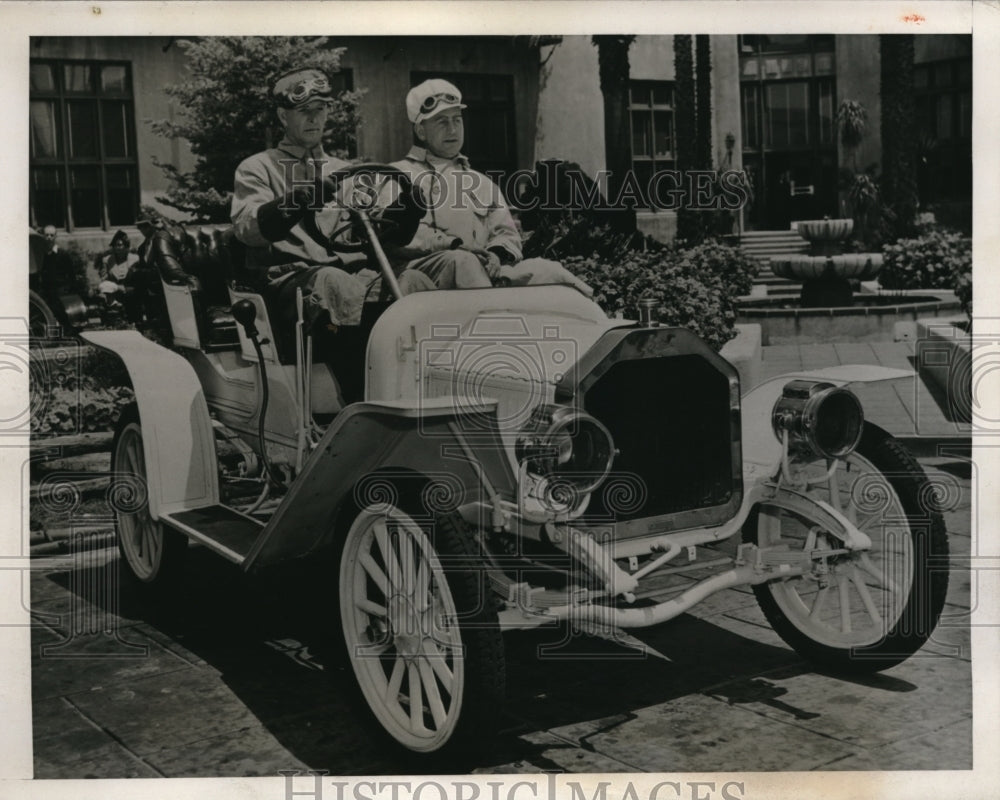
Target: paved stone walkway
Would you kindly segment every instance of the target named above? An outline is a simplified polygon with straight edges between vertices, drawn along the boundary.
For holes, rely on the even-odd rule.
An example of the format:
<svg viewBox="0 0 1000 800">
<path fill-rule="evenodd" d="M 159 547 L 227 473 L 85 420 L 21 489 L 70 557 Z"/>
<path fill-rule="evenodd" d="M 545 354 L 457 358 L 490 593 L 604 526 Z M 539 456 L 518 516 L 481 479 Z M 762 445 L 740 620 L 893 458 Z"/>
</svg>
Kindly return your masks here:
<svg viewBox="0 0 1000 800">
<path fill-rule="evenodd" d="M 926 384 L 918 375 L 911 379 L 899 379 L 870 384 L 860 384 L 853 387 L 863 405 L 867 418 L 894 435 L 907 439 L 969 438 L 969 423 L 955 421 L 945 398 L 936 396 L 936 390 Z M 763 346 L 762 380 L 792 371 L 850 364 L 875 364 L 887 367 L 917 371 L 913 342 L 872 342 Z"/>
<path fill-rule="evenodd" d="M 110 549 L 81 553 L 76 561 L 39 559 L 31 583 L 35 776 L 39 778 L 266 776 L 288 769 L 324 769 L 342 775 L 453 773 L 744 771 L 970 769 L 972 758 L 972 710 L 968 615 L 975 572 L 953 570 L 943 621 L 921 653 L 884 674 L 856 679 L 818 674 L 786 647 L 766 623 L 749 588 L 721 592 L 672 622 L 642 632 L 640 638 L 671 657 L 669 664 L 590 638 L 558 642 L 558 632 L 545 630 L 506 634 L 509 703 L 497 712 L 502 732 L 491 754 L 474 762 L 423 767 L 385 749 L 349 698 L 351 677 L 330 651 L 332 626 L 323 592 L 335 591 L 328 580 L 317 586 L 307 578 L 275 585 L 249 583 L 236 569 L 194 546 L 182 595 L 162 604 L 118 595 L 113 591 L 117 554 Z M 914 441 L 954 441 L 968 432 L 948 418 L 930 390 L 918 377 L 856 387 L 869 417 L 883 428 Z M 911 343 L 772 345 L 763 350 L 763 379 L 796 370 L 860 362 L 914 370 Z M 923 459 L 932 476 L 959 488 L 947 516 L 953 554 L 970 554 L 971 502 L 977 474 L 966 461 Z M 541 649 L 555 645 L 557 658 L 538 658 Z"/>
<path fill-rule="evenodd" d="M 323 597 L 336 588 L 309 575 L 264 584 L 248 582 L 235 568 L 196 546 L 190 549 L 183 593 L 163 604 L 118 595 L 112 590 L 117 554 L 110 549 L 81 553 L 75 561 L 39 559 L 31 583 L 35 776 L 39 778 L 273 776 L 280 770 L 325 769 L 336 775 L 450 773 L 750 771 L 971 769 L 972 705 L 968 613 L 976 589 L 967 567 L 952 570 L 945 614 L 931 641 L 916 656 L 880 675 L 857 678 L 819 674 L 784 645 L 765 621 L 749 588 L 720 592 L 674 621 L 640 632 L 639 637 L 671 658 L 668 663 L 589 637 L 560 641 L 560 630 L 538 630 L 506 634 L 508 703 L 496 712 L 502 732 L 491 752 L 475 761 L 421 766 L 386 749 L 349 698 L 351 677 L 330 650 L 335 627 Z M 923 459 L 931 477 L 957 488 L 946 516 L 954 555 L 970 554 L 971 497 L 978 487 L 970 464 L 947 459 Z"/>
</svg>

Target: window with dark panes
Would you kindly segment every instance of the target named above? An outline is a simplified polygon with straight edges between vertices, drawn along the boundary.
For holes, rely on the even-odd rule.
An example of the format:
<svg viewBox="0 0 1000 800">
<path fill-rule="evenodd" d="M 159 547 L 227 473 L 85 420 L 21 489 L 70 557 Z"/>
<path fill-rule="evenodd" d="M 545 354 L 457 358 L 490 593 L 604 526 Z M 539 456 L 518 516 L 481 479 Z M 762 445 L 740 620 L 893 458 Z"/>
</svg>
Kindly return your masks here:
<svg viewBox="0 0 1000 800">
<path fill-rule="evenodd" d="M 106 229 L 134 223 L 139 201 L 135 139 L 135 119 L 130 66 L 124 63 L 79 61 L 33 60 L 30 66 L 30 188 L 29 195 L 31 222 L 37 226 L 50 224 L 67 229 L 94 227 Z"/>
<path fill-rule="evenodd" d="M 925 203 L 946 199 L 969 198 L 972 187 L 972 88 L 971 59 L 967 58 L 916 65 L 914 69 L 914 96 L 918 133 L 918 180 L 921 201 Z"/>
<path fill-rule="evenodd" d="M 655 173 L 674 168 L 675 160 L 674 82 L 636 80 L 629 83 L 629 111 L 632 151 L 632 166 L 640 186 L 646 189 Z M 653 198 L 646 198 L 646 206 L 655 207 Z"/>
<path fill-rule="evenodd" d="M 469 159 L 473 168 L 482 172 L 510 174 L 518 169 L 515 130 L 515 109 L 513 76 L 509 75 L 470 73 L 444 73 L 412 72 L 411 77 L 411 87 L 431 78 L 443 78 L 454 84 L 462 94 L 462 101 L 467 107 L 463 113 L 465 136 L 463 152 Z"/>
</svg>

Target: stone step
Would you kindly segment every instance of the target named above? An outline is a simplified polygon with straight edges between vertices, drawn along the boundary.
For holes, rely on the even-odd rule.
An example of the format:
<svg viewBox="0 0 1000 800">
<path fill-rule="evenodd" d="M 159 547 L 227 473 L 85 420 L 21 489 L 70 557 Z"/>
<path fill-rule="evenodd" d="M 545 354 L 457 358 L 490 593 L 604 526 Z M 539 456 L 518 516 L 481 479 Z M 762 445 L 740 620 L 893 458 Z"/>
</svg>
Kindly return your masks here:
<svg viewBox="0 0 1000 800">
<path fill-rule="evenodd" d="M 797 241 L 801 242 L 805 241 L 796 230 L 782 230 L 778 231 L 744 231 L 740 236 L 741 243 L 752 242 L 785 241 Z"/>
<path fill-rule="evenodd" d="M 789 230 L 779 231 L 752 231 L 744 232 L 740 238 L 740 247 L 743 252 L 765 264 L 772 258 L 805 253 L 809 251 L 809 245 L 797 232 Z"/>
<path fill-rule="evenodd" d="M 743 234 L 740 239 L 741 243 L 748 243 L 787 242 L 806 242 L 797 232 L 784 232 L 779 234 L 771 234 L 764 236 L 757 236 L 750 234 Z"/>
<path fill-rule="evenodd" d="M 808 243 L 801 239 L 797 241 L 793 240 L 786 240 L 755 242 L 741 242 L 740 247 L 745 250 L 761 251 L 784 250 L 791 250 L 796 251 L 808 248 Z"/>
</svg>

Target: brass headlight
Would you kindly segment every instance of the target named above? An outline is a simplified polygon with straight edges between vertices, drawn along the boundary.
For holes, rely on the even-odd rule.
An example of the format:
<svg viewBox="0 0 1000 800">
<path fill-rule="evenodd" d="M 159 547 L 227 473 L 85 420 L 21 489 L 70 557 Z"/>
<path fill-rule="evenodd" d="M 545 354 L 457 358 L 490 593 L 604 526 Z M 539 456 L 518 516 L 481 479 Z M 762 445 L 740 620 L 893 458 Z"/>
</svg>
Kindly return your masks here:
<svg viewBox="0 0 1000 800">
<path fill-rule="evenodd" d="M 857 397 L 849 390 L 829 383 L 805 380 L 793 380 L 786 385 L 772 412 L 772 422 L 777 438 L 781 439 L 784 431 L 788 433 L 790 449 L 805 449 L 813 454 L 828 458 L 843 458 L 856 448 L 862 435 L 864 420 L 863 410 Z"/>
<path fill-rule="evenodd" d="M 515 447 L 515 455 L 520 463 L 525 464 L 528 472 L 538 478 L 549 479 L 554 484 L 561 484 L 581 496 L 594 490 L 607 475 L 611 468 L 615 452 L 612 438 L 607 428 L 594 417 L 574 407 L 544 404 L 535 408 L 526 427 L 518 438 Z"/>
</svg>

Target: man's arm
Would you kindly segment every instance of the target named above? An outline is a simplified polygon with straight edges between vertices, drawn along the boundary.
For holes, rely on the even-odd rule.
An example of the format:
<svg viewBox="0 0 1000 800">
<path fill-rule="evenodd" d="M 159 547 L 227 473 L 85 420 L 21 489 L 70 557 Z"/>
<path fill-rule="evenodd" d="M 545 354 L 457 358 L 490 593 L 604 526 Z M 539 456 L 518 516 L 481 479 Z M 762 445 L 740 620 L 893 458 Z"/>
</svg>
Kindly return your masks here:
<svg viewBox="0 0 1000 800">
<path fill-rule="evenodd" d="M 433 216 L 429 208 L 429 189 L 435 178 L 435 173 L 404 158 L 389 165 L 407 174 L 416 190 L 420 193 L 424 204 L 428 207 L 411 241 L 405 245 L 392 248 L 392 256 L 396 258 L 413 259 L 444 250 L 454 249 L 462 244 L 462 240 L 432 225 Z"/>
<path fill-rule="evenodd" d="M 511 214 L 498 188 L 494 183 L 494 191 L 491 205 L 486 220 L 488 235 L 486 249 L 496 255 L 502 264 L 516 263 L 522 259 L 522 249 L 521 238 Z"/>
<path fill-rule="evenodd" d="M 275 194 L 268 179 L 267 171 L 263 164 L 251 157 L 240 164 L 236 170 L 234 182 L 234 192 L 231 209 L 231 217 L 236 237 L 247 246 L 262 247 L 269 244 L 269 240 L 262 235 L 258 219 L 258 211 L 264 204 L 275 200 Z"/>
<path fill-rule="evenodd" d="M 414 258 L 445 250 L 454 249 L 462 245 L 462 240 L 433 227 L 423 220 L 419 225 L 413 238 L 406 246 L 395 249 L 395 254 L 408 258 Z"/>
</svg>

